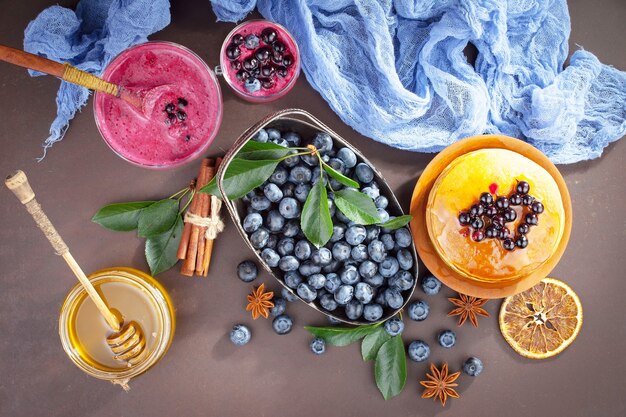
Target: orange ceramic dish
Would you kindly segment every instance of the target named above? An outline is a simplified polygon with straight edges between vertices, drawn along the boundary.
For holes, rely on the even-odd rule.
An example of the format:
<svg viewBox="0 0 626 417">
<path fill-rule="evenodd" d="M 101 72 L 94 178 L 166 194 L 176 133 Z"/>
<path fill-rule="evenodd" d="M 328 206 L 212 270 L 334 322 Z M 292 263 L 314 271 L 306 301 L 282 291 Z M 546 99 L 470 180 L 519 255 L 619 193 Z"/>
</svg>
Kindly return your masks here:
<svg viewBox="0 0 626 417">
<path fill-rule="evenodd" d="M 468 279 L 488 282 L 511 281 L 530 274 L 546 262 L 555 251 L 562 237 L 564 228 L 564 210 L 558 185 L 548 172 L 535 162 L 516 152 L 505 149 L 489 148 L 470 152 L 456 158 L 439 175 L 430 192 L 426 209 L 426 221 L 430 238 L 439 256 L 454 270 Z M 519 180 L 530 184 L 530 194 L 543 204 L 544 210 L 539 216 L 539 221 L 526 235 L 529 242 L 528 247 L 506 250 L 503 246 L 503 241 L 497 238 L 486 238 L 478 242 L 471 238 L 472 228 L 461 225 L 458 218 L 460 213 L 469 210 L 471 206 L 478 203 L 481 193 L 491 192 L 494 199 L 499 196 L 509 197 L 514 192 Z M 530 212 L 530 207 L 521 205 L 510 206 L 517 214 L 516 221 L 504 224 L 514 235 L 518 225 L 523 222 L 526 214 Z M 489 221 L 485 215 L 485 224 Z"/>
<path fill-rule="evenodd" d="M 571 202 L 566 184 L 558 170 L 544 154 L 532 146 L 520 140 L 502 135 L 481 135 L 458 141 L 437 154 L 420 175 L 412 195 L 410 212 L 413 217 L 411 228 L 415 244 L 421 260 L 431 273 L 452 289 L 461 293 L 482 298 L 502 298 L 524 291 L 533 286 L 546 277 L 557 264 L 564 252 L 570 236 L 572 220 Z M 563 209 L 561 237 L 553 250 L 549 248 L 546 260 L 535 268 L 521 268 L 517 278 L 513 277 L 482 280 L 461 273 L 450 265 L 439 253 L 429 235 L 427 223 L 427 207 L 431 192 L 441 173 L 458 158 L 468 153 L 484 149 L 507 149 L 522 155 L 545 170 L 557 185 Z M 541 224 L 548 220 L 545 211 L 538 219 Z M 472 198 L 478 199 L 482 189 L 476 193 L 472 192 Z M 532 247 L 531 237 L 536 231 L 529 233 L 530 244 L 525 250 Z M 532 187 L 530 193 L 534 192 Z M 468 248 L 472 245 L 471 241 Z"/>
</svg>

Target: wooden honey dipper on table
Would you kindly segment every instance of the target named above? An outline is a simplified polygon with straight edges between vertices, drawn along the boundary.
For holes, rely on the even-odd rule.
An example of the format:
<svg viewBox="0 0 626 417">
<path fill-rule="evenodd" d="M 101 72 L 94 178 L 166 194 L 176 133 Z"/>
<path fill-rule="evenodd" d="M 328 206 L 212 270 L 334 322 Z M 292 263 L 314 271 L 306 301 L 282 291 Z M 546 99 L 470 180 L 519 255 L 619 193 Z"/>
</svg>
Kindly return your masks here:
<svg viewBox="0 0 626 417">
<path fill-rule="evenodd" d="M 33 218 L 53 247 L 58 255 L 62 256 L 106 321 L 113 333 L 107 337 L 107 344 L 113 353 L 116 360 L 131 362 L 142 354 L 145 349 L 145 338 L 140 326 L 135 322 L 122 322 L 107 306 L 104 301 L 71 254 L 67 246 L 46 215 L 39 204 L 24 172 L 19 170 L 5 179 L 6 186 L 13 192 Z"/>
</svg>

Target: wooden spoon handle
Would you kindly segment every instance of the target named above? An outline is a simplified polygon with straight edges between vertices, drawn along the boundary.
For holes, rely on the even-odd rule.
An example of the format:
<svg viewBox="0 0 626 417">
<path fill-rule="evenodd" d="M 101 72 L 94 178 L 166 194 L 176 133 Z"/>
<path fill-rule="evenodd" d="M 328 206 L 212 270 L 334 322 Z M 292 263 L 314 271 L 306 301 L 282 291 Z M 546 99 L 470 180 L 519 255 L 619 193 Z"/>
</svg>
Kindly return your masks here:
<svg viewBox="0 0 626 417">
<path fill-rule="evenodd" d="M 68 82 L 80 85 L 89 89 L 99 91 L 117 96 L 119 92 L 118 86 L 108 82 L 92 74 L 78 69 L 67 63 L 63 64 L 34 54 L 2 45 L 0 45 L 0 60 L 22 67 L 35 70 L 58 77 Z"/>
<path fill-rule="evenodd" d="M 109 325 L 114 331 L 118 332 L 121 328 L 119 319 L 110 311 L 92 284 L 71 254 L 67 246 L 35 198 L 35 195 L 24 172 L 20 170 L 7 177 L 5 181 L 6 186 L 10 189 L 25 207 L 51 244 L 58 255 L 62 256 L 70 268 L 81 283 Z"/>
</svg>

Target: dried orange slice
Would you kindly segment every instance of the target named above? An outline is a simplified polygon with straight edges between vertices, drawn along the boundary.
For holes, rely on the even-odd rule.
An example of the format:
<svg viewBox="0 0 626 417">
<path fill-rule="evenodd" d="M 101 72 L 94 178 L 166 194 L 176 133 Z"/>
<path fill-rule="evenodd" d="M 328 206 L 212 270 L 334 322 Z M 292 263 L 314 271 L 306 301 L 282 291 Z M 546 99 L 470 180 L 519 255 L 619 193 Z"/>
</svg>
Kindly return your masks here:
<svg viewBox="0 0 626 417">
<path fill-rule="evenodd" d="M 575 292 L 566 284 L 558 280 L 550 278 L 546 278 L 537 285 L 521 293 L 506 298 L 501 307 L 499 318 L 500 330 L 506 340 L 516 352 L 523 356 L 534 359 L 543 359 L 556 355 L 565 349 L 577 336 L 581 328 L 583 317 L 582 307 L 579 299 Z"/>
</svg>

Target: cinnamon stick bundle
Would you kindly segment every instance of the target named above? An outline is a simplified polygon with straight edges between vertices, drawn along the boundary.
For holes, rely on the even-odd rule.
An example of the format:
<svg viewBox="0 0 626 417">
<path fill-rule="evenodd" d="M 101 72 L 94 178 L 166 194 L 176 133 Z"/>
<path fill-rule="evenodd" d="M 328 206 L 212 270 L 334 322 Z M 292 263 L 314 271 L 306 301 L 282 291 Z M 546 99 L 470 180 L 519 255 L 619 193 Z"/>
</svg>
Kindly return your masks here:
<svg viewBox="0 0 626 417">
<path fill-rule="evenodd" d="M 205 239 L 205 246 L 203 256 L 202 265 L 199 271 L 197 269 L 196 273 L 205 277 L 207 276 L 210 264 L 212 253 L 214 239 Z M 209 211 L 212 216 L 216 214 L 219 215 L 219 207 L 215 207 L 215 206 L 211 204 L 212 197 L 207 194 L 210 206 Z M 222 157 L 218 157 L 215 163 L 215 173 L 216 175 L 222 161 Z M 214 210 L 218 210 L 215 214 Z"/>
</svg>

